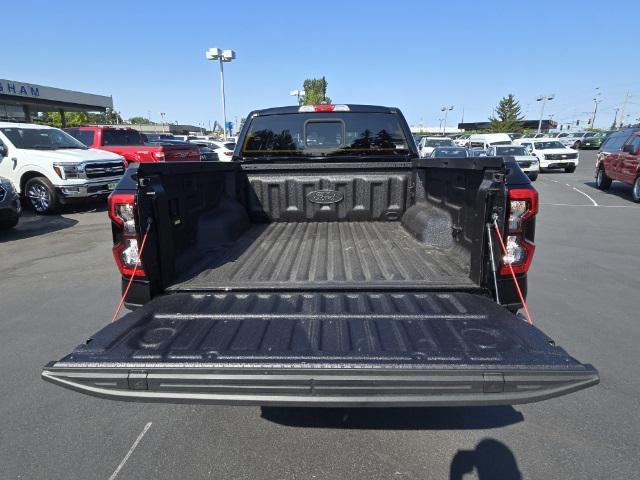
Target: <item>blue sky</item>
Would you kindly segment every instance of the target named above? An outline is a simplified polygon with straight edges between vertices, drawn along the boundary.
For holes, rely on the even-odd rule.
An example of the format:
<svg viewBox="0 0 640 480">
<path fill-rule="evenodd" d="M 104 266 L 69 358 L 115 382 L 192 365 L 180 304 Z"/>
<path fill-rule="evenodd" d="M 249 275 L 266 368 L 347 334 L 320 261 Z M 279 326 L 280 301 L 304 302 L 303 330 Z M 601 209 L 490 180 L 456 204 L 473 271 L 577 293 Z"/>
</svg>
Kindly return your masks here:
<svg viewBox="0 0 640 480">
<path fill-rule="evenodd" d="M 545 115 L 564 122 L 590 116 L 596 86 L 602 93 L 595 126 L 609 127 L 627 89 L 633 94 L 627 110 L 633 120 L 640 116 L 640 59 L 637 55 L 640 36 L 640 1 L 600 2 L 539 1 L 531 2 L 324 1 L 312 2 L 214 2 L 116 1 L 22 1 L 5 5 L 2 10 L 2 52 L 0 56 L 0 78 L 110 95 L 125 118 L 139 114 L 159 120 L 158 111 L 167 112 L 166 120 L 197 124 L 221 119 L 218 65 L 205 60 L 204 53 L 208 47 L 234 48 L 238 59 L 225 67 L 228 119 L 245 116 L 251 109 L 295 103 L 288 91 L 301 87 L 304 78 L 324 75 L 328 81 L 328 93 L 335 103 L 369 103 L 401 107 L 409 122 L 437 126 L 443 104 L 455 105 L 449 123 L 460 121 L 463 108 L 465 121 L 484 121 L 503 95 L 514 93 L 529 118 L 539 118 L 539 107 L 534 98 L 541 93 L 555 93 L 557 99 L 547 104 Z"/>
</svg>

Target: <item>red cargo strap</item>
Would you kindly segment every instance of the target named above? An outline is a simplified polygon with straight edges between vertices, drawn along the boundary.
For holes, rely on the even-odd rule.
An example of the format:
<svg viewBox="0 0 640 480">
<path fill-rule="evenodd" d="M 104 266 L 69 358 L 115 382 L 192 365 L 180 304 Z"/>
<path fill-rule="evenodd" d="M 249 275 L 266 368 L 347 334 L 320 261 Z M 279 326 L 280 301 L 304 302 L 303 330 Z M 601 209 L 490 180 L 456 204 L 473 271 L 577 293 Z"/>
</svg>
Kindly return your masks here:
<svg viewBox="0 0 640 480">
<path fill-rule="evenodd" d="M 511 263 L 507 263 L 514 283 L 519 297 L 522 303 L 528 323 L 533 324 L 532 318 L 527 304 L 517 279 Z M 507 255 L 506 244 L 505 246 L 504 240 L 499 228 L 496 220 L 494 219 L 493 225 L 499 239 L 499 243 L 502 251 L 505 256 Z"/>
<path fill-rule="evenodd" d="M 122 307 L 130 289 L 138 267 L 138 262 L 136 262 L 128 283 L 125 289 L 114 313 L 112 318 L 111 323 L 115 322 L 118 315 Z M 138 259 L 141 259 L 151 225 L 151 223 L 149 222 L 142 240 L 138 254 Z"/>
</svg>

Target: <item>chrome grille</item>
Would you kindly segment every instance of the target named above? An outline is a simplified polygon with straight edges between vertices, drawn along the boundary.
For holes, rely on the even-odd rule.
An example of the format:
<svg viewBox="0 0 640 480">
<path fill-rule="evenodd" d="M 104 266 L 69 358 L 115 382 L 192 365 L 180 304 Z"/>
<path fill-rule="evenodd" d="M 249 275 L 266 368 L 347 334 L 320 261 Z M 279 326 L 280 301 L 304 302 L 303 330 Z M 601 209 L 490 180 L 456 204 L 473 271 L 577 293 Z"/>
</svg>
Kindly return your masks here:
<svg viewBox="0 0 640 480">
<path fill-rule="evenodd" d="M 124 163 L 120 161 L 116 161 L 114 162 L 103 162 L 87 163 L 84 168 L 85 176 L 90 179 L 95 178 L 121 176 L 125 170 Z"/>
<path fill-rule="evenodd" d="M 549 154 L 545 155 L 545 158 L 551 160 L 561 160 L 576 159 L 577 157 L 577 153 L 572 153 L 570 154 Z"/>
</svg>

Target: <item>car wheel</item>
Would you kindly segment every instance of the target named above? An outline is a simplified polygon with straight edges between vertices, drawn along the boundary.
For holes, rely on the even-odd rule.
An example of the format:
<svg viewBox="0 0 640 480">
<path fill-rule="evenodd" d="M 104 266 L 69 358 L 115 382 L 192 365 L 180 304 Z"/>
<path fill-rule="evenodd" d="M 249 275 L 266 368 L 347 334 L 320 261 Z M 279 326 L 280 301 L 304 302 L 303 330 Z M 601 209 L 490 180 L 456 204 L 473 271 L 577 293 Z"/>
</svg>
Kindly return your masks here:
<svg viewBox="0 0 640 480">
<path fill-rule="evenodd" d="M 537 180 L 538 176 L 538 173 L 533 173 L 528 175 L 529 178 L 532 182 Z"/>
<path fill-rule="evenodd" d="M 640 176 L 638 176 L 635 180 L 633 185 L 632 192 L 632 197 L 634 202 L 639 203 L 640 203 Z"/>
<path fill-rule="evenodd" d="M 48 179 L 44 177 L 36 177 L 30 179 L 26 182 L 24 192 L 29 204 L 37 214 L 47 214 L 54 213 L 59 206 L 58 197 L 54 187 Z"/>
<path fill-rule="evenodd" d="M 576 168 L 576 166 L 574 165 L 570 166 L 568 166 L 564 168 L 565 172 L 567 173 L 571 173 L 575 172 Z"/>
<path fill-rule="evenodd" d="M 604 168 L 600 168 L 596 176 L 596 187 L 601 190 L 607 190 L 611 187 L 612 179 L 607 176 L 605 171 Z"/>
</svg>

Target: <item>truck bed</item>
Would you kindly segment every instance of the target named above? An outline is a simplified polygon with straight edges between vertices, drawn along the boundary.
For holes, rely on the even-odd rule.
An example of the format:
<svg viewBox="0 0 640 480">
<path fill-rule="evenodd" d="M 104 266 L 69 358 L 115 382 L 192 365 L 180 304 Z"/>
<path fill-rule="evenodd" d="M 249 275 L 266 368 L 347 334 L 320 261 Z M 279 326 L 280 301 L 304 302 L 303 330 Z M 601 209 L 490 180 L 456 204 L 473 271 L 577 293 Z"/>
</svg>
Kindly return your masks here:
<svg viewBox="0 0 640 480">
<path fill-rule="evenodd" d="M 374 288 L 413 287 L 438 288 L 455 286 L 464 288 L 475 286 L 469 277 L 469 271 L 455 249 L 443 249 L 423 244 L 405 230 L 400 222 L 283 222 L 264 224 L 254 224 L 233 242 L 219 245 L 203 253 L 201 257 L 170 289 L 175 290 L 210 290 L 234 288 L 253 289 L 277 288 L 294 289 L 322 289 L 359 287 Z"/>
</svg>

